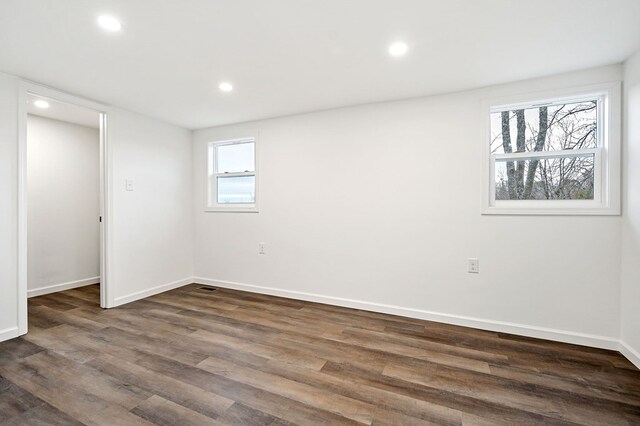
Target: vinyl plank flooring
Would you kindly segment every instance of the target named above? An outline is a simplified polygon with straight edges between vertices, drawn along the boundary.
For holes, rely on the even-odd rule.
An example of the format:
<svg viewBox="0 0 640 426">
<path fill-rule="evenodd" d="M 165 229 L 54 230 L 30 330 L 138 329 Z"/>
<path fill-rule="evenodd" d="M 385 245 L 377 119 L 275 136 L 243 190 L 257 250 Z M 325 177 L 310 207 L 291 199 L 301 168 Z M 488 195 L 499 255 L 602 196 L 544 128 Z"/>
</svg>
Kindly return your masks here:
<svg viewBox="0 0 640 426">
<path fill-rule="evenodd" d="M 317 389 L 318 394 L 328 391 L 333 394 L 360 401 L 371 406 L 369 408 L 378 420 L 386 419 L 391 421 L 401 415 L 406 419 L 411 418 L 413 422 L 419 419 L 423 421 L 435 421 L 439 424 L 454 425 L 460 424 L 461 415 L 459 411 L 394 393 L 363 385 L 338 377 L 327 375 L 322 372 L 294 366 L 290 364 L 276 360 L 271 360 L 266 364 L 258 366 L 259 372 L 253 371 L 252 366 L 235 362 L 233 364 L 211 357 L 201 363 L 199 367 L 212 372 L 216 372 L 229 377 L 234 374 L 248 375 L 254 378 L 264 373 L 273 377 L 282 378 L 295 382 L 302 382 Z"/>
<path fill-rule="evenodd" d="M 17 338 L 4 342 L 0 342 L 0 366 L 5 365 L 10 365 L 36 353 L 40 352 L 44 350 L 42 347 L 30 342 L 23 338 Z"/>
<path fill-rule="evenodd" d="M 40 405 L 41 405 L 41 400 L 30 393 L 17 386 L 5 378 L 0 375 L 0 424 L 29 410 Z"/>
<path fill-rule="evenodd" d="M 629 425 L 640 424 L 640 371 L 617 352 L 591 348 L 252 293 L 190 285 L 109 310 L 100 310 L 98 284 L 29 299 L 30 334 L 0 344 L 0 425 L 211 425 L 371 424 L 376 425 L 520 425 L 543 424 Z"/>
<path fill-rule="evenodd" d="M 192 366 L 149 353 L 147 357 L 138 360 L 138 364 L 159 374 L 163 374 L 205 390 L 237 401 L 241 401 L 248 406 L 277 418 L 299 424 L 312 424 L 317 421 L 325 421 L 329 423 L 356 423 L 347 418 L 322 409 L 316 406 L 302 403 L 294 399 L 288 398 L 277 393 L 266 391 L 258 387 Z"/>
<path fill-rule="evenodd" d="M 407 396 L 416 399 L 427 401 L 440 405 L 476 415 L 493 421 L 506 422 L 510 424 L 574 424 L 574 423 L 562 421 L 556 418 L 547 416 L 535 410 L 523 410 L 500 403 L 489 402 L 470 396 L 460 394 L 435 387 L 424 386 L 400 379 L 383 375 L 370 375 L 367 371 L 346 363 L 340 364 L 329 362 L 321 369 L 324 373 L 348 379 L 358 383 Z"/>
<path fill-rule="evenodd" d="M 329 339 L 351 344 L 368 349 L 382 352 L 402 355 L 406 357 L 424 360 L 481 372 L 489 372 L 489 364 L 485 361 L 441 353 L 394 342 L 384 339 L 359 336 L 354 334 L 348 335 L 342 332 L 338 333 L 324 333 L 322 336 Z"/>
<path fill-rule="evenodd" d="M 437 367 L 430 371 L 418 370 L 401 366 L 388 366 L 383 373 L 387 376 L 433 388 L 442 389 L 458 395 L 463 395 L 490 402 L 526 411 L 531 411 L 570 422 L 582 423 L 587 420 L 592 420 L 600 418 L 602 401 L 596 398 L 586 398 L 566 392 L 559 391 L 548 387 L 523 385 L 519 382 L 499 378 L 486 374 L 474 374 Z M 635 407 L 620 403 L 608 402 L 603 405 L 609 405 L 612 410 L 601 419 L 602 423 L 619 424 L 626 424 L 626 414 L 640 414 Z"/>
<path fill-rule="evenodd" d="M 55 323 L 54 327 L 61 324 L 68 325 L 72 325 L 81 329 L 92 331 L 96 331 L 106 327 L 105 325 L 94 320 L 100 310 L 94 309 L 93 312 L 92 318 L 84 318 L 76 314 L 78 313 L 77 309 L 65 312 L 60 312 L 50 308 L 47 305 L 29 306 L 29 327 L 31 328 L 34 324 L 31 320 L 34 318 L 42 318 L 40 320 Z M 42 328 L 52 328 L 50 327 L 39 327 Z M 39 324 L 34 325 L 39 326 Z"/>
<path fill-rule="evenodd" d="M 100 355 L 100 352 L 89 348 L 85 348 L 74 345 L 70 345 L 65 339 L 61 339 L 57 331 L 64 326 L 61 325 L 54 330 L 46 329 L 35 329 L 29 332 L 24 338 L 26 341 L 30 342 L 78 363 L 82 364 Z"/>
<path fill-rule="evenodd" d="M 261 411 L 247 406 L 241 403 L 235 403 L 218 422 L 220 425 L 267 425 L 271 426 L 280 425 L 287 425 L 294 424 L 265 413 Z"/>
<path fill-rule="evenodd" d="M 155 373 L 136 364 L 105 354 L 89 363 L 91 366 L 102 373 L 138 387 L 191 410 L 213 419 L 220 417 L 235 401 L 201 389 L 164 375 Z"/>
<path fill-rule="evenodd" d="M 62 412 L 79 421 L 88 425 L 119 424 L 151 424 L 130 413 L 126 408 L 109 402 L 83 388 L 84 384 L 80 382 L 70 386 L 66 383 L 62 384 L 56 381 L 54 376 L 59 373 L 58 368 L 49 368 L 49 374 L 43 376 L 40 371 L 22 362 L 0 367 L 0 374 L 4 376 L 22 388 L 42 399 Z"/>
<path fill-rule="evenodd" d="M 156 395 L 154 395 L 137 406 L 131 412 L 157 425 L 166 426 L 178 425 L 185 426 L 193 426 L 208 425 L 212 424 L 212 419 L 173 402 Z"/>
<path fill-rule="evenodd" d="M 240 366 L 235 363 L 222 360 L 209 358 L 197 365 L 204 370 L 265 391 L 331 412 L 340 416 L 365 424 L 371 424 L 373 407 L 358 400 L 342 396 L 321 388 L 314 387 L 302 381 L 297 381 L 256 369 Z"/>
<path fill-rule="evenodd" d="M 286 347 L 274 345 L 269 342 L 263 344 L 224 335 L 215 334 L 205 330 L 199 330 L 189 335 L 190 337 L 207 342 L 213 342 L 221 345 L 237 353 L 244 353 L 248 355 L 254 355 L 265 360 L 278 360 L 279 362 L 294 366 L 298 366 L 314 370 L 320 370 L 326 361 L 326 360 L 316 356 L 302 352 L 293 347 Z"/>
<path fill-rule="evenodd" d="M 59 410 L 47 404 L 43 404 L 33 408 L 23 413 L 4 422 L 0 422 L 0 425 L 5 426 L 22 426 L 26 425 L 33 426 L 49 426 L 53 425 L 58 426 L 82 426 L 82 423 Z"/>
</svg>

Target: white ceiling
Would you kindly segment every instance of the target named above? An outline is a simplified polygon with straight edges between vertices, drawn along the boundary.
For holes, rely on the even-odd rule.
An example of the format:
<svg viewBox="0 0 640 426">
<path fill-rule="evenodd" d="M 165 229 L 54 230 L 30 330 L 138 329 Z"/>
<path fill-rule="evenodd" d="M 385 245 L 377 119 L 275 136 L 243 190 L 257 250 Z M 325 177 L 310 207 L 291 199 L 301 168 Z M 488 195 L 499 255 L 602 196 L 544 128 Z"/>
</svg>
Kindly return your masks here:
<svg viewBox="0 0 640 426">
<path fill-rule="evenodd" d="M 0 5 L 0 70 L 83 96 L 153 116 L 191 129 L 350 105 L 442 93 L 621 62 L 640 46 L 640 0 L 283 0 L 82 0 L 1 0 Z M 124 30 L 116 34 L 106 33 L 96 26 L 97 15 L 107 12 L 120 17 Z M 389 43 L 404 39 L 411 49 L 404 58 L 392 58 L 386 53 Z M 216 86 L 225 79 L 235 84 L 232 93 L 221 93 Z"/>
<path fill-rule="evenodd" d="M 96 128 L 100 128 L 100 116 L 99 112 L 86 108 L 74 105 L 40 97 L 29 94 L 27 97 L 27 110 L 28 114 L 44 117 L 66 122 L 77 124 L 88 127 Z M 45 109 L 39 108 L 34 103 L 38 100 L 45 100 L 49 103 L 49 107 Z"/>
</svg>

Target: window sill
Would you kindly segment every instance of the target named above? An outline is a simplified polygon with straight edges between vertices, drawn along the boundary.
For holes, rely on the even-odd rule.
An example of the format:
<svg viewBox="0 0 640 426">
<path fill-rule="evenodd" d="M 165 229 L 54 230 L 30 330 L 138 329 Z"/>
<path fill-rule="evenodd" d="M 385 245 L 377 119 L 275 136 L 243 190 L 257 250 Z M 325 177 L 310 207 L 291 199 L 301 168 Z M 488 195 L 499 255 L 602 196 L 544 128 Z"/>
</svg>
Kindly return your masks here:
<svg viewBox="0 0 640 426">
<path fill-rule="evenodd" d="M 240 207 L 207 207 L 203 210 L 207 213 L 209 212 L 236 213 L 259 213 L 258 207 L 244 207 L 246 208 Z"/>
<path fill-rule="evenodd" d="M 206 208 L 204 213 L 213 213 L 217 212 L 226 213 L 259 213 L 259 210 L 256 208 Z"/>
<path fill-rule="evenodd" d="M 515 215 L 544 216 L 557 216 L 561 215 L 568 216 L 620 216 L 620 209 L 603 207 L 595 208 L 520 208 L 498 207 L 486 207 L 482 209 L 482 215 Z"/>
</svg>

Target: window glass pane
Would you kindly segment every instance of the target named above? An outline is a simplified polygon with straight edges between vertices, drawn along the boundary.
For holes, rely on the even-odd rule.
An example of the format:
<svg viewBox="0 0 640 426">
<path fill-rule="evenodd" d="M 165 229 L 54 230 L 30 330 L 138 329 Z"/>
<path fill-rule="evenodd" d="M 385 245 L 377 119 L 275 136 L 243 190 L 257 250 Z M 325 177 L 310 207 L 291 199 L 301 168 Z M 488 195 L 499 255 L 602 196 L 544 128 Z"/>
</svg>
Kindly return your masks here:
<svg viewBox="0 0 640 426">
<path fill-rule="evenodd" d="M 495 167 L 495 200 L 594 200 L 594 169 L 595 157 L 592 153 L 581 156 L 557 158 L 537 158 L 518 161 L 496 160 Z"/>
<path fill-rule="evenodd" d="M 253 142 L 224 145 L 217 146 L 217 173 L 228 173 L 243 172 L 247 171 L 251 172 L 255 171 L 254 142 Z"/>
<path fill-rule="evenodd" d="M 598 147 L 597 134 L 598 103 L 596 99 L 589 101 L 543 106 L 516 110 L 491 113 L 491 150 L 493 154 L 517 152 L 545 151 L 594 148 Z"/>
<path fill-rule="evenodd" d="M 227 177 L 221 176 L 217 178 L 217 203 L 222 204 L 249 203 L 255 203 L 255 176 Z"/>
</svg>

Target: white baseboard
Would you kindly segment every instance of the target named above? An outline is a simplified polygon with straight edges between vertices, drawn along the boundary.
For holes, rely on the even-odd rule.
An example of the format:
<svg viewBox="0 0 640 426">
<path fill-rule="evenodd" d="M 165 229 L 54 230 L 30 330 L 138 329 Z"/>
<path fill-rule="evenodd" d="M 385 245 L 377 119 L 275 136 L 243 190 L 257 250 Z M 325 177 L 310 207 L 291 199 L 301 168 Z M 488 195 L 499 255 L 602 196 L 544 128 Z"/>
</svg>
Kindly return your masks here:
<svg viewBox="0 0 640 426">
<path fill-rule="evenodd" d="M 19 336 L 20 335 L 18 327 L 11 327 L 13 328 L 9 328 L 1 330 L 0 331 L 0 342 L 8 340 Z"/>
<path fill-rule="evenodd" d="M 599 348 L 615 350 L 619 350 L 620 345 L 617 339 L 607 337 L 547 328 L 448 314 L 416 309 L 342 298 L 246 284 L 198 277 L 193 277 L 194 283 L 232 289 L 302 300 L 401 316 L 468 327 L 496 332 L 500 332 L 555 341 Z"/>
<path fill-rule="evenodd" d="M 109 307 L 115 307 L 148 297 L 180 287 L 194 282 L 192 277 L 188 277 L 180 280 L 157 286 L 152 288 L 137 292 L 124 296 L 116 297 L 114 301 L 114 305 Z"/>
<path fill-rule="evenodd" d="M 640 353 L 636 351 L 623 341 L 620 341 L 619 346 L 619 351 L 632 363 L 638 368 L 640 369 Z"/>
<path fill-rule="evenodd" d="M 98 276 L 69 282 L 52 285 L 47 286 L 34 289 L 29 289 L 27 293 L 28 298 L 47 294 L 71 289 L 100 283 L 100 277 Z"/>
</svg>

